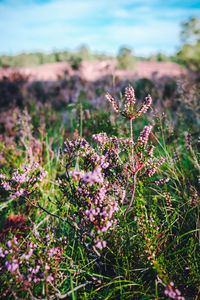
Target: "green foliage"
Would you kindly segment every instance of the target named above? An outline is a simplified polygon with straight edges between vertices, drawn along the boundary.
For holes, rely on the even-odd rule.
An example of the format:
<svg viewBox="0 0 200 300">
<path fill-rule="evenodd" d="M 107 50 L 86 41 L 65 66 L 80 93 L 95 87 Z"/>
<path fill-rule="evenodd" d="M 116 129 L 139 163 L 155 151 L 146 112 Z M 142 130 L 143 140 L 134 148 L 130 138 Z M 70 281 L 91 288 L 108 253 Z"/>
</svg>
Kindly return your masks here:
<svg viewBox="0 0 200 300">
<path fill-rule="evenodd" d="M 118 128 L 116 124 L 112 121 L 111 114 L 110 112 L 103 112 L 101 113 L 94 113 L 88 117 L 86 115 L 84 120 L 83 121 L 84 135 L 90 142 L 91 137 L 91 134 L 96 134 L 100 132 L 106 132 L 109 136 L 113 136 L 113 135 L 117 136 L 118 134 Z"/>
<path fill-rule="evenodd" d="M 153 81 L 147 78 L 142 78 L 138 80 L 137 80 L 135 84 L 135 92 L 137 97 L 141 100 L 142 100 L 149 94 L 151 95 L 154 100 L 156 100 L 158 97 L 157 90 Z"/>
<path fill-rule="evenodd" d="M 135 60 L 132 53 L 132 50 L 126 47 L 121 47 L 117 56 L 118 63 L 117 68 L 120 69 L 125 69 L 123 70 L 129 69 L 133 69 L 135 66 Z"/>
<path fill-rule="evenodd" d="M 185 44 L 183 45 L 182 49 L 178 52 L 177 56 L 181 63 L 182 63 L 188 68 L 193 71 L 198 72 L 199 72 L 200 66 L 200 39 L 195 45 Z"/>
<path fill-rule="evenodd" d="M 88 46 L 83 45 L 81 46 L 80 46 L 78 50 L 78 54 L 81 58 L 83 61 L 88 61 L 94 59 L 93 55 L 90 53 L 87 47 Z"/>
<path fill-rule="evenodd" d="M 195 17 L 191 17 L 188 21 L 184 22 L 181 24 L 182 28 L 181 35 L 181 39 L 183 43 L 193 44 L 200 40 L 200 22 L 199 18 Z"/>
<path fill-rule="evenodd" d="M 168 98 L 167 99 L 171 98 L 175 96 L 177 91 L 177 85 L 176 81 L 172 80 L 169 80 L 164 86 L 163 93 L 163 97 L 164 99 Z"/>
<path fill-rule="evenodd" d="M 132 52 L 129 48 L 123 47 L 119 50 L 118 56 L 110 55 L 103 53 L 91 53 L 86 45 L 81 45 L 83 46 L 78 47 L 76 51 L 59 51 L 57 50 L 50 53 L 49 54 L 41 52 L 25 53 L 19 53 L 21 54 L 11 56 L 7 55 L 0 55 L 0 67 L 4 68 L 13 67 L 30 67 L 37 66 L 50 63 L 62 62 L 66 62 L 72 57 L 80 57 L 84 61 L 89 61 L 93 60 L 102 61 L 118 59 L 118 68 L 125 69 L 133 69 L 135 66 L 137 61 L 146 61 L 175 62 L 179 62 L 176 57 L 166 55 L 162 53 L 155 54 L 147 58 L 142 56 L 133 56 Z"/>
<path fill-rule="evenodd" d="M 187 21 L 183 23 L 182 24 L 182 28 L 181 37 L 184 44 L 183 45 L 180 51 L 178 52 L 177 57 L 181 63 L 185 65 L 186 67 L 195 72 L 199 73 L 200 65 L 200 21 L 198 18 L 192 17 Z"/>
<path fill-rule="evenodd" d="M 73 70 L 79 70 L 82 60 L 82 58 L 80 57 L 75 56 L 71 56 L 68 61 L 71 63 L 71 66 Z"/>
<path fill-rule="evenodd" d="M 82 61 L 83 60 L 85 61 L 92 60 L 107 60 L 114 59 L 114 57 L 106 54 L 96 54 L 90 53 L 90 52 L 87 47 L 83 45 L 76 50 L 78 51 L 53 51 L 52 53 L 46 54 L 48 53 L 39 52 L 27 53 L 23 53 L 13 56 L 5 55 L 1 55 L 0 58 L 0 67 L 6 68 L 9 67 L 27 67 L 38 66 L 43 64 L 59 62 L 64 62 L 68 61 L 71 57 L 80 57 Z"/>
</svg>

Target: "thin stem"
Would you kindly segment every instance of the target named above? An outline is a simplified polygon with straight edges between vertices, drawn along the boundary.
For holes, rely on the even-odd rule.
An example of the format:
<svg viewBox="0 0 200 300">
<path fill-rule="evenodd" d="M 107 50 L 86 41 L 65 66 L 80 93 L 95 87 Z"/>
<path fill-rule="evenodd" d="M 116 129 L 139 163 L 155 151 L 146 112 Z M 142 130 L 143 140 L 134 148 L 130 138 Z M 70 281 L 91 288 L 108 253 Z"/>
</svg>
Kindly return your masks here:
<svg viewBox="0 0 200 300">
<path fill-rule="evenodd" d="M 83 133 L 82 135 L 83 127 L 83 114 L 82 103 L 80 103 L 80 135 L 81 139 L 82 137 Z"/>
<path fill-rule="evenodd" d="M 132 160 L 132 164 L 134 164 L 133 159 L 133 150 L 132 146 L 133 142 L 133 132 L 132 123 L 132 119 L 130 119 L 130 130 L 131 144 L 131 150 Z"/>
<path fill-rule="evenodd" d="M 128 207 L 125 212 L 124 215 L 124 220 L 125 220 L 127 212 L 129 211 L 132 205 L 135 195 L 137 180 L 136 176 L 137 174 L 136 172 L 134 175 L 134 183 L 132 195 L 131 200 Z"/>
<path fill-rule="evenodd" d="M 38 203 L 37 204 L 37 205 L 31 202 L 28 198 L 29 197 L 24 197 L 30 204 L 36 208 L 39 208 L 46 212 L 47 214 L 57 218 L 63 221 L 64 222 L 65 222 L 73 228 L 75 228 L 79 230 L 79 228 L 78 226 L 74 221 L 72 225 L 68 220 L 61 217 L 55 214 L 50 212 L 44 208 Z M 72 218 L 70 216 L 66 216 L 70 219 Z"/>
<path fill-rule="evenodd" d="M 133 141 L 133 132 L 132 123 L 132 119 L 130 119 L 130 129 L 131 141 Z"/>
<path fill-rule="evenodd" d="M 61 220 L 64 222 L 65 222 L 72 227 L 78 229 L 79 231 L 79 228 L 78 226 L 74 221 L 73 225 L 67 220 L 55 214 L 50 212 L 44 208 L 38 203 L 38 206 L 37 207 L 41 209 L 47 213 L 48 214 Z"/>
<path fill-rule="evenodd" d="M 56 294 L 56 296 L 60 299 L 64 299 L 68 296 L 69 296 L 75 291 L 76 291 L 81 288 L 85 287 L 87 285 L 92 283 L 92 281 L 86 281 L 86 282 L 74 288 L 65 294 L 62 295 L 60 292 L 60 291 L 59 291 L 51 284 L 55 291 L 57 291 L 60 293 Z M 52 298 L 49 299 L 55 299 L 53 295 Z"/>
</svg>

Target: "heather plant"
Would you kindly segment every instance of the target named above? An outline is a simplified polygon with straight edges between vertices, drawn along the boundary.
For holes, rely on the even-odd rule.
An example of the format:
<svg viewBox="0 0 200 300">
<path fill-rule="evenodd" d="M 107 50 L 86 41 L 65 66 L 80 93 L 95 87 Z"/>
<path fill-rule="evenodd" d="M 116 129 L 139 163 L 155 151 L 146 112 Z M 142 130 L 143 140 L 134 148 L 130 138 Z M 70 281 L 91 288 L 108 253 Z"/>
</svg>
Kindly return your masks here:
<svg viewBox="0 0 200 300">
<path fill-rule="evenodd" d="M 59 290 L 66 279 L 64 278 L 61 270 L 62 266 L 72 265 L 72 261 L 64 254 L 67 247 L 67 242 L 65 237 L 61 237 L 58 239 L 54 233 L 53 229 L 49 227 L 39 233 L 35 226 L 35 232 L 30 234 L 29 239 L 20 237 L 12 236 L 7 240 L 5 244 L 1 244 L 0 249 L 1 271 L 1 289 L 2 297 L 7 298 L 13 297 L 15 298 L 26 299 L 30 297 L 33 299 L 38 296 L 49 297 L 54 295 L 61 299 L 62 296 L 60 290 Z"/>
<path fill-rule="evenodd" d="M 83 242 L 92 247 L 95 252 L 100 255 L 98 251 L 106 247 L 106 239 L 108 238 L 110 231 L 114 229 L 118 221 L 118 215 L 123 203 L 127 206 L 124 212 L 124 219 L 131 208 L 135 196 L 137 181 L 140 181 L 143 185 L 145 181 L 149 182 L 153 182 L 157 185 L 167 183 L 168 177 L 154 182 L 151 177 L 154 175 L 158 167 L 165 162 L 163 158 L 157 159 L 153 159 L 154 146 L 148 144 L 149 136 L 153 126 L 145 126 L 137 140 L 133 142 L 132 125 L 132 120 L 137 118 L 149 108 L 152 102 L 150 95 L 146 98 L 144 103 L 137 111 L 133 107 L 136 101 L 133 88 L 130 87 L 126 89 L 125 96 L 126 104 L 120 109 L 113 98 L 109 94 L 107 97 L 117 111 L 130 120 L 131 124 L 131 138 L 126 138 L 108 137 L 106 133 L 102 133 L 93 135 L 93 139 L 98 145 L 95 150 L 84 138 L 79 138 L 74 141 L 67 140 L 62 154 L 66 174 L 57 181 L 64 195 L 62 206 L 59 202 L 59 207 L 65 208 L 67 203 L 68 213 L 68 223 L 75 227 Z"/>
<path fill-rule="evenodd" d="M 39 189 L 39 185 L 47 175 L 47 171 L 40 167 L 38 163 L 31 163 L 22 168 L 18 169 L 14 171 L 10 174 L 6 174 L 0 173 L 0 186 L 1 192 L 5 198 L 9 197 L 8 203 L 14 200 L 21 200 L 25 199 L 32 205 L 36 207 L 37 200 L 36 200 L 40 193 Z M 3 208 L 4 206 L 6 204 L 3 204 Z"/>
<path fill-rule="evenodd" d="M 198 126 L 189 126 L 177 117 L 171 121 L 165 116 L 148 114 L 152 104 L 151 95 L 147 96 L 142 104 L 136 100 L 134 89 L 130 85 L 119 100 L 111 95 L 118 95 L 126 82 L 118 83 L 115 90 L 107 88 L 110 92 L 106 97 L 115 109 L 114 113 L 96 111 L 99 107 L 78 100 L 83 84 L 75 80 L 71 96 L 77 88 L 76 102 L 70 107 L 77 109 L 59 114 L 53 110 L 51 105 L 28 103 L 28 112 L 19 115 L 20 123 L 12 122 L 10 133 L 14 136 L 12 142 L 16 151 L 20 150 L 20 157 L 7 153 L 1 172 L 1 208 L 3 217 L 1 233 L 1 292 L 4 297 L 28 299 L 32 298 L 113 299 L 187 299 L 191 297 L 199 297 L 200 268 L 199 243 L 199 195 L 200 167 Z M 85 87 L 84 98 L 102 100 L 102 95 L 97 94 L 93 87 L 99 88 L 100 82 Z M 1 150 L 6 154 L 5 138 L 10 134 L 3 131 Z M 39 151 L 33 149 L 36 139 L 40 142 Z M 59 148 L 66 136 L 64 145 L 59 156 Z M 75 121 L 70 128 L 71 117 Z M 52 224 L 46 232 L 46 224 Z M 185 112 L 185 104 L 180 108 Z M 65 125 L 60 124 L 63 117 Z M 28 148 L 32 147 L 32 156 Z M 122 121 L 117 117 L 120 113 Z M 108 84 L 105 80 L 105 89 Z"/>
<path fill-rule="evenodd" d="M 195 125 L 199 128 L 200 126 L 200 116 L 199 118 L 200 112 L 200 108 L 199 93 L 200 87 L 199 83 L 194 81 L 195 80 L 187 80 L 189 81 L 184 80 L 178 80 L 178 85 L 179 101 L 181 105 L 181 110 L 187 117 L 189 122 L 188 123 L 190 122 Z"/>
<path fill-rule="evenodd" d="M 115 136 L 110 137 L 105 133 L 93 135 L 94 142 L 98 144 L 94 148 L 83 138 L 79 138 L 73 141 L 66 140 L 62 154 L 62 163 L 65 168 L 65 174 L 59 178 L 56 183 L 60 188 L 61 196 L 56 203 L 58 210 L 61 214 L 56 214 L 41 206 L 39 201 L 30 200 L 33 194 L 36 181 L 42 181 L 46 173 L 41 170 L 38 174 L 31 177 L 29 174 L 32 167 L 26 167 L 19 175 L 19 171 L 14 172 L 11 178 L 7 179 L 2 175 L 2 187 L 6 190 L 11 192 L 11 197 L 21 197 L 26 199 L 29 203 L 35 207 L 40 208 L 49 214 L 56 217 L 75 230 L 79 238 L 80 243 L 85 246 L 89 253 L 93 252 L 100 258 L 110 241 L 114 236 L 120 223 L 126 222 L 127 215 L 133 210 L 135 213 L 135 219 L 138 223 L 138 231 L 141 237 L 138 242 L 143 249 L 150 264 L 158 273 L 164 283 L 164 286 L 169 286 L 169 282 L 161 263 L 155 256 L 159 250 L 157 242 L 163 226 L 156 217 L 156 213 L 154 216 L 149 213 L 141 200 L 145 187 L 153 185 L 158 186 L 167 183 L 170 179 L 164 178 L 155 180 L 154 176 L 157 170 L 164 162 L 164 158 L 154 159 L 154 146 L 148 143 L 152 129 L 151 125 L 145 126 L 138 138 L 134 142 L 132 123 L 133 120 L 139 118 L 142 113 L 146 113 L 152 102 L 150 95 L 145 99 L 143 104 L 137 109 L 135 109 L 136 100 L 133 88 L 129 87 L 125 89 L 124 104 L 119 106 L 114 99 L 107 93 L 107 98 L 112 104 L 115 110 L 130 121 L 130 138 L 118 138 Z M 20 186 L 26 183 L 26 186 Z M 152 240 L 152 236 L 156 237 Z"/>
<path fill-rule="evenodd" d="M 147 112 L 147 111 L 150 107 L 152 103 L 152 99 L 150 95 L 148 95 L 145 99 L 144 103 L 137 109 L 135 107 L 136 101 L 134 89 L 132 87 L 128 87 L 125 91 L 124 103 L 123 103 L 122 107 L 120 107 L 114 98 L 108 93 L 107 93 L 106 97 L 108 101 L 112 104 L 113 108 L 116 112 L 118 112 L 124 117 L 130 120 L 130 130 L 131 140 L 133 140 L 133 138 L 132 133 L 133 135 L 132 121 L 140 117 L 141 115 L 142 114 Z M 144 136 L 144 142 L 142 139 L 142 135 L 141 138 L 141 143 L 147 144 L 149 134 L 151 130 L 151 129 L 146 127 L 146 131 L 142 133 Z"/>
</svg>

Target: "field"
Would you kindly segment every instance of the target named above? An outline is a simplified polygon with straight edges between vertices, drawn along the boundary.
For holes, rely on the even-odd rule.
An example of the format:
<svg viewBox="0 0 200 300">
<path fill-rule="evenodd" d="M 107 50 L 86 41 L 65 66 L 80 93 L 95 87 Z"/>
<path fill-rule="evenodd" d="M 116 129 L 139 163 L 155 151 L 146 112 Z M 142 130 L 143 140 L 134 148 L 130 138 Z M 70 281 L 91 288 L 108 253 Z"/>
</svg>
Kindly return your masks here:
<svg viewBox="0 0 200 300">
<path fill-rule="evenodd" d="M 138 61 L 133 69 L 127 70 L 116 70 L 117 60 L 108 60 L 104 61 L 83 61 L 80 65 L 80 67 L 77 71 L 72 69 L 69 62 L 61 62 L 46 64 L 34 67 L 14 68 L 0 68 L 0 78 L 16 72 L 29 76 L 29 81 L 55 81 L 63 77 L 67 74 L 71 77 L 78 74 L 83 80 L 92 81 L 98 80 L 102 77 L 111 75 L 117 77 L 129 79 L 144 78 L 142 77 L 149 78 L 153 76 L 161 77 L 164 76 L 175 77 L 179 77 L 187 72 L 176 63 L 162 62 Z"/>
<path fill-rule="evenodd" d="M 199 213 L 200 189 L 200 114 L 199 79 L 182 69 L 176 63 L 138 62 L 134 70 L 116 70 L 116 61 L 104 61 L 100 62 L 83 62 L 77 70 L 68 63 L 58 63 L 29 68 L 0 69 L 0 210 L 1 214 L 0 247 L 0 290 L 2 299 L 200 299 L 200 217 Z"/>
</svg>

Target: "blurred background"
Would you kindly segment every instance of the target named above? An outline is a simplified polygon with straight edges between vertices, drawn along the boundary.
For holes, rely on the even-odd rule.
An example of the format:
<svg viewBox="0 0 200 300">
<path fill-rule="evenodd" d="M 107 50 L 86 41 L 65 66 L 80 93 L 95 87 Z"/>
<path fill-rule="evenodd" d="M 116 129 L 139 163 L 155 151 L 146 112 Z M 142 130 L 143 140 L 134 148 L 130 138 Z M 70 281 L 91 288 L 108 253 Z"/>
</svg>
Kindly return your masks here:
<svg viewBox="0 0 200 300">
<path fill-rule="evenodd" d="M 63 0 L 0 0 L 0 67 L 24 67 L 35 66 L 47 63 L 69 61 L 73 56 L 85 61 L 114 59 L 118 56 L 131 56 L 137 60 L 185 62 L 191 55 L 199 57 L 199 46 L 198 41 L 200 37 L 199 29 L 200 5 L 199 1 L 177 0 L 170 1 L 154 0 L 112 0 L 108 1 L 78 0 L 73 1 Z M 118 67 L 131 69 L 134 64 L 130 59 L 127 66 L 123 65 Z"/>
<path fill-rule="evenodd" d="M 53 110 L 61 110 L 65 112 L 63 118 L 69 119 L 66 115 L 66 111 L 70 106 L 85 101 L 85 107 L 91 110 L 108 108 L 105 97 L 107 91 L 119 96 L 120 92 L 129 84 L 134 86 L 138 100 L 141 101 L 149 92 L 152 96 L 157 108 L 161 112 L 168 110 L 176 113 L 180 108 L 180 103 L 187 102 L 183 108 L 188 110 L 187 114 L 190 118 L 199 119 L 193 116 L 199 111 L 198 100 L 191 98 L 197 94 L 198 85 L 200 80 L 200 1 L 176 0 L 163 1 L 159 0 L 112 0 L 108 1 L 78 0 L 73 1 L 65 0 L 0 0 L 0 110 L 4 111 L 16 106 L 23 110 L 28 105 L 30 111 L 33 104 L 50 105 Z M 184 91 L 188 93 L 189 100 L 179 100 Z M 71 122 L 68 127 L 73 127 Z"/>
</svg>

